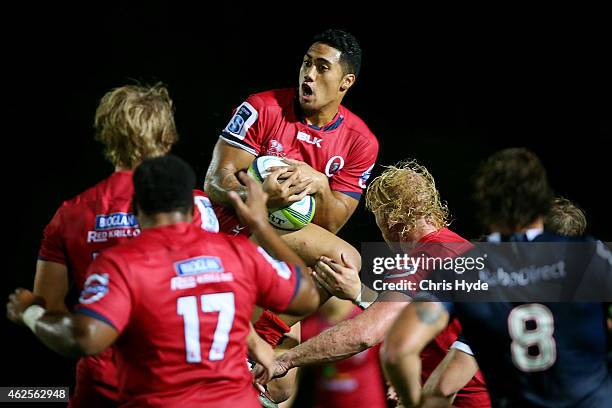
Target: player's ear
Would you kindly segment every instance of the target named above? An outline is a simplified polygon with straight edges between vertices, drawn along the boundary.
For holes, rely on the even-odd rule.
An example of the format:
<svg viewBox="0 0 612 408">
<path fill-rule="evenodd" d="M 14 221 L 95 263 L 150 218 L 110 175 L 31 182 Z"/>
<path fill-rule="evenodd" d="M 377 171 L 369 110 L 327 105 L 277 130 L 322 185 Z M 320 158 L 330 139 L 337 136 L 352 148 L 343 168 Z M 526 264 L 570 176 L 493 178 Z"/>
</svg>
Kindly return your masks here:
<svg viewBox="0 0 612 408">
<path fill-rule="evenodd" d="M 346 74 L 343 78 L 339 88 L 341 92 L 346 92 L 354 83 L 357 77 L 353 74 Z"/>
</svg>

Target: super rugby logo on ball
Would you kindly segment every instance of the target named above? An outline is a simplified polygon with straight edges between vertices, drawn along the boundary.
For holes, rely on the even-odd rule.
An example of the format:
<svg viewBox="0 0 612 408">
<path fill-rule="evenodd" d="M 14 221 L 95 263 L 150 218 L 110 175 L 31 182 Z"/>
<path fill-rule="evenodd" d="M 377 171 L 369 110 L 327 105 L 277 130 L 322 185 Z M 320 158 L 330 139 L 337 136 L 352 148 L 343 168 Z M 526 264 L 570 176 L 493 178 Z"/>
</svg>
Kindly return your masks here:
<svg viewBox="0 0 612 408">
<path fill-rule="evenodd" d="M 293 203 L 289 206 L 279 209 L 273 209 L 269 210 L 269 222 L 274 226 L 280 229 L 287 230 L 299 230 L 312 221 L 315 211 L 315 200 L 312 196 L 308 195 L 301 200 Z M 270 173 L 269 168 L 289 165 L 280 158 L 275 156 L 261 156 L 254 160 L 248 169 L 248 174 L 256 180 L 262 183 Z"/>
</svg>

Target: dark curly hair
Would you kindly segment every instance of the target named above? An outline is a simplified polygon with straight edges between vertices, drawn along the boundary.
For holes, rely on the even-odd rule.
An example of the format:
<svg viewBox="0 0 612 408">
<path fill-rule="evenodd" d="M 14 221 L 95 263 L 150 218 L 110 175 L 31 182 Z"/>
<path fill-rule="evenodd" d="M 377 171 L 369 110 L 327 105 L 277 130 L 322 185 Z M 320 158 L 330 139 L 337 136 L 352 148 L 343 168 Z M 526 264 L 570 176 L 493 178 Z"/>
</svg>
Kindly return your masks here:
<svg viewBox="0 0 612 408">
<path fill-rule="evenodd" d="M 323 43 L 336 49 L 341 52 L 340 61 L 343 67 L 344 74 L 351 73 L 358 77 L 361 65 L 362 51 L 360 46 L 355 37 L 351 34 L 342 30 L 336 29 L 329 29 L 317 35 L 313 38 L 313 43 Z"/>
<path fill-rule="evenodd" d="M 493 226 L 513 231 L 526 227 L 540 216 L 544 216 L 548 211 L 553 197 L 553 193 L 548 183 L 546 171 L 537 156 L 532 152 L 523 148 L 510 148 L 495 153 L 482 164 L 475 179 L 475 200 L 480 209 L 479 216 L 485 227 L 489 228 Z"/>
<path fill-rule="evenodd" d="M 190 165 L 176 156 L 168 155 L 144 160 L 135 170 L 133 176 L 134 190 L 133 205 L 134 209 L 140 208 L 146 215 L 152 215 L 160 213 L 178 211 L 186 214 L 193 209 L 193 189 L 195 185 L 195 174 Z"/>
</svg>

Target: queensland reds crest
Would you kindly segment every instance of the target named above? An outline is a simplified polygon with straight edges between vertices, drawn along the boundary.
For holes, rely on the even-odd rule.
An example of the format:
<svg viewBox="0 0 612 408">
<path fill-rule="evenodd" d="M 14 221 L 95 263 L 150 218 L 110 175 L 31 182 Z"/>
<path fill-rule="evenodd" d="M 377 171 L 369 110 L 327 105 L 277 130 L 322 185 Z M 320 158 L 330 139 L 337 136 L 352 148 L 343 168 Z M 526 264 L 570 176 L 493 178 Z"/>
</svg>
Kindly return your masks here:
<svg viewBox="0 0 612 408">
<path fill-rule="evenodd" d="M 104 297 L 108 293 L 109 289 L 109 278 L 108 274 L 91 274 L 87 279 L 84 285 L 84 289 L 81 293 L 79 301 L 84 304 L 89 304 L 97 301 Z"/>
<path fill-rule="evenodd" d="M 268 155 L 283 157 L 285 156 L 283 145 L 281 143 L 274 139 L 273 138 L 270 142 L 269 147 L 266 153 Z"/>
<path fill-rule="evenodd" d="M 342 156 L 333 156 L 333 157 L 329 159 L 325 168 L 325 174 L 329 177 L 331 177 L 338 172 L 344 167 L 344 160 Z"/>
</svg>

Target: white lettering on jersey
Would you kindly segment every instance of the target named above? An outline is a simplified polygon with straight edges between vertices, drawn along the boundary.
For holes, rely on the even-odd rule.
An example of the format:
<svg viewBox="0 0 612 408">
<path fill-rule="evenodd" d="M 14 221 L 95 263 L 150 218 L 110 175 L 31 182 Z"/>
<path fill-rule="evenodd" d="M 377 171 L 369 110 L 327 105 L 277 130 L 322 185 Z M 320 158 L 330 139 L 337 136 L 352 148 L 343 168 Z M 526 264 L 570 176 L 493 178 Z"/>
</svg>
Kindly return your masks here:
<svg viewBox="0 0 612 408">
<path fill-rule="evenodd" d="M 130 238 L 137 237 L 141 232 L 140 228 L 136 228 L 132 229 L 119 229 L 103 231 L 87 231 L 87 243 L 95 243 L 106 242 L 112 238 Z"/>
<path fill-rule="evenodd" d="M 198 275 L 184 276 L 177 276 L 172 278 L 170 285 L 171 290 L 179 290 L 195 288 L 196 286 L 210 283 L 229 282 L 235 281 L 232 272 L 225 272 L 221 273 L 215 272 L 213 273 L 207 273 Z"/>
<path fill-rule="evenodd" d="M 324 140 L 317 137 L 312 137 L 308 134 L 300 131 L 298 131 L 297 135 L 297 139 L 304 142 L 317 146 L 318 148 L 322 148 L 321 147 L 320 143 Z"/>
<path fill-rule="evenodd" d="M 240 140 L 244 139 L 248 130 L 258 118 L 258 112 L 252 105 L 247 102 L 243 102 L 236 110 L 234 115 L 224 130 Z"/>
</svg>

